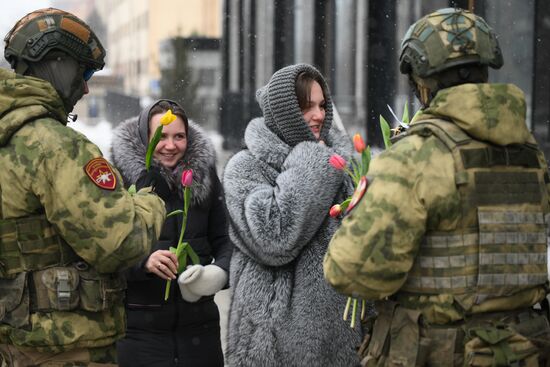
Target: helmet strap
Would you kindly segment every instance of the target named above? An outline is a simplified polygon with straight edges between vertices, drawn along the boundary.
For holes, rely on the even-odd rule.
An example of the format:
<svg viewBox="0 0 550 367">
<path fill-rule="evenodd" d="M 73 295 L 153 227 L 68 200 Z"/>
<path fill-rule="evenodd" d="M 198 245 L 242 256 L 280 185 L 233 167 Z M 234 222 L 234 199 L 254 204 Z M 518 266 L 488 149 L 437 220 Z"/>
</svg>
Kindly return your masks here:
<svg viewBox="0 0 550 367">
<path fill-rule="evenodd" d="M 421 78 L 413 74 L 409 74 L 409 78 L 415 92 L 416 96 L 424 107 L 427 107 L 439 89 L 436 81 L 430 78 Z"/>
<path fill-rule="evenodd" d="M 17 74 L 23 75 L 27 75 L 29 70 L 29 66 L 27 62 L 25 60 L 21 59 L 20 59 L 16 61 L 16 64 L 14 70 Z"/>
</svg>

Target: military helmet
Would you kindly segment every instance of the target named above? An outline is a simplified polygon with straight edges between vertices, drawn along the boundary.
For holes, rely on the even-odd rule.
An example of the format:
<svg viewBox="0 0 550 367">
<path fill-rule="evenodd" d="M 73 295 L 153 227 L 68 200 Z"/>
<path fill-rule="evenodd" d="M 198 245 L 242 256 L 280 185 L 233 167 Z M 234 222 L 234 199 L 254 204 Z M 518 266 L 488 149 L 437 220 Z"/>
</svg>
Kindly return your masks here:
<svg viewBox="0 0 550 367">
<path fill-rule="evenodd" d="M 425 16 L 413 24 L 407 31 L 401 44 L 400 71 L 404 74 L 413 74 L 419 77 L 424 78 L 450 68 L 461 65 L 470 64 L 486 65 L 496 69 L 500 68 L 503 64 L 502 54 L 495 33 L 482 18 L 466 10 L 455 8 L 446 8 L 434 12 Z"/>
<path fill-rule="evenodd" d="M 47 53 L 53 50 L 58 50 L 66 53 L 90 69 L 91 72 L 102 69 L 104 65 L 105 50 L 97 37 L 87 24 L 73 14 L 54 8 L 47 8 L 34 11 L 21 18 L 8 33 L 5 38 L 5 49 L 4 56 L 14 69 L 19 72 L 17 65 L 20 61 L 29 62 L 36 62 L 42 60 Z"/>
</svg>

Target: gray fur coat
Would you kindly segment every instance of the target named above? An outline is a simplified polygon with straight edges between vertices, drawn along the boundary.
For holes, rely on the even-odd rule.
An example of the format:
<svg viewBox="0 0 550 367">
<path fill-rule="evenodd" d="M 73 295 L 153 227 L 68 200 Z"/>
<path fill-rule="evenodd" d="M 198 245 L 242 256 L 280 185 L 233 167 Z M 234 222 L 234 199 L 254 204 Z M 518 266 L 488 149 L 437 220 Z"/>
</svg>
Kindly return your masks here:
<svg viewBox="0 0 550 367">
<path fill-rule="evenodd" d="M 245 133 L 246 149 L 236 154 L 226 166 L 223 180 L 227 205 L 231 220 L 230 234 L 236 246 L 231 262 L 231 286 L 233 293 L 230 311 L 226 361 L 231 366 L 353 366 L 360 364 L 355 352 L 361 341 L 361 335 L 341 319 L 347 298 L 337 293 L 324 280 L 322 263 L 329 241 L 340 223 L 328 215 L 331 205 L 340 202 L 351 193 L 352 188 L 344 174 L 329 165 L 328 159 L 334 151 L 348 158 L 352 154 L 349 139 L 332 128 L 325 137 L 328 147 L 313 141 L 303 141 L 294 145 L 287 144 L 266 126 L 264 117 L 250 121 Z"/>
</svg>

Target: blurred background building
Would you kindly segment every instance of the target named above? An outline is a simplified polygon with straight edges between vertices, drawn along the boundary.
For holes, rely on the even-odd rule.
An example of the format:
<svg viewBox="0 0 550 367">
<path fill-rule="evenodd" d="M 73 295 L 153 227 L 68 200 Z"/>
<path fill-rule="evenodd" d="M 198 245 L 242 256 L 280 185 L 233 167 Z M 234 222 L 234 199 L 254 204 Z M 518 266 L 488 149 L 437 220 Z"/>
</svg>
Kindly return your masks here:
<svg viewBox="0 0 550 367">
<path fill-rule="evenodd" d="M 456 6 L 472 10 L 485 18 L 498 34 L 505 61 L 504 68 L 491 72 L 491 82 L 514 82 L 525 91 L 528 105 L 528 123 L 539 141 L 546 147 L 549 137 L 550 109 L 550 53 L 550 2 L 542 0 L 472 0 L 458 1 L 436 0 L 396 0 L 374 1 L 350 0 L 226 0 L 224 4 L 223 53 L 223 80 L 221 126 L 227 148 L 237 146 L 246 123 L 259 113 L 254 97 L 255 90 L 267 82 L 274 71 L 287 64 L 304 62 L 316 65 L 328 79 L 337 109 L 349 133 L 366 132 L 370 144 L 381 146 L 382 142 L 378 122 L 380 113 L 393 122 L 388 105 L 400 116 L 405 102 L 414 103 L 406 78 L 400 75 L 397 66 L 401 39 L 410 24 L 423 15 L 443 7 Z"/>
<path fill-rule="evenodd" d="M 255 99 L 255 90 L 266 83 L 274 71 L 288 64 L 304 62 L 317 66 L 327 77 L 339 115 L 348 133 L 362 132 L 371 145 L 381 145 L 381 137 L 378 121 L 380 113 L 395 124 L 388 106 L 399 116 L 406 101 L 414 112 L 418 107 L 406 81 L 397 68 L 401 38 L 410 24 L 423 15 L 443 7 L 457 6 L 469 9 L 484 17 L 498 34 L 505 61 L 504 67 L 497 71 L 491 70 L 491 82 L 514 82 L 525 91 L 528 105 L 528 124 L 550 157 L 550 1 L 540 0 L 270 0 L 123 0 L 115 2 L 107 0 L 52 0 L 52 5 L 72 11 L 86 19 L 104 41 L 108 52 L 106 69 L 92 79 L 90 89 L 94 95 L 77 108 L 82 116 L 97 119 L 105 118 L 114 123 L 137 112 L 141 106 L 155 97 L 179 95 L 191 118 L 222 135 L 224 149 L 239 149 L 245 126 L 251 118 L 261 114 Z"/>
</svg>

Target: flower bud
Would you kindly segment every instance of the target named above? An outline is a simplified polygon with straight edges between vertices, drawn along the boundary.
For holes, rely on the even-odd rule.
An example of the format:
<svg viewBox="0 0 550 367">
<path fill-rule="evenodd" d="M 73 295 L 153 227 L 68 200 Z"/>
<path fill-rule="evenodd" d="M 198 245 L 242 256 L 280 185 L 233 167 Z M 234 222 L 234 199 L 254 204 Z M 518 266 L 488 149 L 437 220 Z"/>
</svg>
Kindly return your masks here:
<svg viewBox="0 0 550 367">
<path fill-rule="evenodd" d="M 168 125 L 174 121 L 176 120 L 177 116 L 173 114 L 171 109 L 168 109 L 162 116 L 160 120 L 160 124 L 164 126 Z"/>
<path fill-rule="evenodd" d="M 342 212 L 342 210 L 341 205 L 337 204 L 335 204 L 330 208 L 329 215 L 334 218 L 338 217 Z"/>
<path fill-rule="evenodd" d="M 193 172 L 190 168 L 189 170 L 185 170 L 182 172 L 181 181 L 182 186 L 187 187 L 191 187 L 193 178 Z"/>
<path fill-rule="evenodd" d="M 338 170 L 342 170 L 346 167 L 347 163 L 345 159 L 341 156 L 337 154 L 334 154 L 330 157 L 329 162 L 334 168 Z"/>
<path fill-rule="evenodd" d="M 366 148 L 365 142 L 363 140 L 360 134 L 356 133 L 353 137 L 353 142 L 355 150 L 359 153 L 362 153 Z"/>
</svg>

